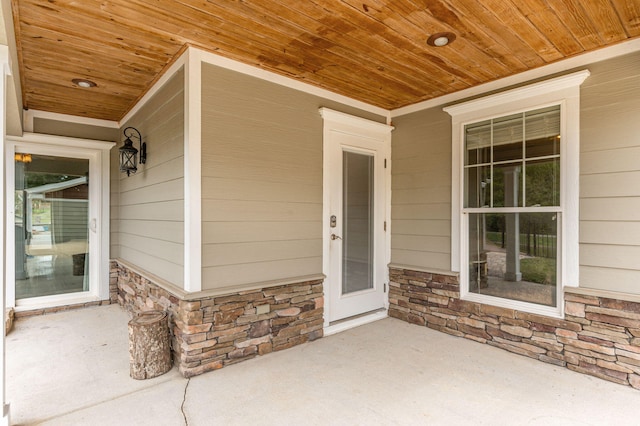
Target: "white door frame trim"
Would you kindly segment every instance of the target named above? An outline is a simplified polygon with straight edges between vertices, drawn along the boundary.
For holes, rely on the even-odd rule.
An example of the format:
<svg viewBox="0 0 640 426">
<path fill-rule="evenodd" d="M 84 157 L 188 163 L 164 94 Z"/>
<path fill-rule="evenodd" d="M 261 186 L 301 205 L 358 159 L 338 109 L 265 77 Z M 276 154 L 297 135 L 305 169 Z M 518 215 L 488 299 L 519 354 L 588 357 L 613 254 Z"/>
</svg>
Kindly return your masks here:
<svg viewBox="0 0 640 426">
<path fill-rule="evenodd" d="M 324 122 L 323 129 L 323 213 L 322 217 L 323 247 L 323 273 L 326 278 L 324 286 L 324 326 L 326 331 L 330 325 L 329 320 L 331 313 L 331 307 L 329 302 L 331 298 L 331 286 L 328 282 L 330 275 L 330 238 L 331 230 L 329 222 L 331 191 L 331 177 L 327 172 L 330 162 L 329 147 L 330 133 L 335 131 L 359 136 L 373 135 L 384 140 L 386 150 L 382 154 L 387 160 L 387 166 L 384 170 L 385 176 L 385 203 L 384 208 L 387 227 L 383 237 L 384 243 L 385 270 L 384 281 L 387 286 L 387 291 L 384 297 L 384 308 L 388 309 L 388 266 L 391 249 L 390 244 L 391 180 L 391 166 L 390 162 L 391 148 L 391 132 L 394 128 L 388 125 L 353 116 L 326 108 L 320 108 L 319 110 Z M 386 317 L 386 311 L 383 316 L 377 314 L 376 319 Z M 354 322 L 352 326 L 361 325 L 362 322 Z M 341 327 L 341 331 L 350 327 Z"/>
<path fill-rule="evenodd" d="M 41 306 L 54 306 L 109 299 L 109 186 L 110 158 L 109 151 L 116 143 L 105 141 L 99 141 L 48 135 L 26 133 L 21 137 L 8 136 L 5 148 L 5 161 L 6 179 L 5 183 L 6 199 L 6 254 L 5 279 L 7 284 L 6 291 L 6 307 L 16 306 L 16 310 L 31 309 Z M 25 149 L 44 154 L 60 156 L 67 155 L 90 160 L 90 178 L 93 184 L 89 186 L 90 196 L 95 202 L 90 204 L 90 221 L 95 219 L 96 231 L 90 245 L 90 252 L 98 254 L 93 260 L 90 256 L 91 265 L 90 272 L 90 282 L 95 284 L 88 293 L 74 293 L 67 295 L 58 295 L 35 298 L 24 303 L 22 307 L 17 307 L 15 297 L 15 258 L 14 196 L 15 172 L 14 155 L 16 151 Z"/>
</svg>

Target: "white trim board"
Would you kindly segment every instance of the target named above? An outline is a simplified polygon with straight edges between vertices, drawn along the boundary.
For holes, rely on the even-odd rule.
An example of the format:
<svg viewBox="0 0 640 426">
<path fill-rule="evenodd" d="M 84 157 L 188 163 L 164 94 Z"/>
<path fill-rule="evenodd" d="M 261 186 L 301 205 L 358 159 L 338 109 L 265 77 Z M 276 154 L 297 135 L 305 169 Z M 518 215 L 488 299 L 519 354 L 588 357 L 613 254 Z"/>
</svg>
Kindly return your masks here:
<svg viewBox="0 0 640 426">
<path fill-rule="evenodd" d="M 38 110 L 26 110 L 23 112 L 24 126 L 24 132 L 33 132 L 34 126 L 34 119 L 37 118 L 46 119 L 54 121 L 66 122 L 108 128 L 119 128 L 119 123 L 115 121 L 83 117 Z"/>
<path fill-rule="evenodd" d="M 202 136 L 201 132 L 202 112 L 202 59 L 200 50 L 189 48 L 183 56 L 185 64 L 184 87 L 184 141 L 183 145 L 184 153 L 184 264 L 183 289 L 188 292 L 198 292 L 202 290 L 202 179 L 201 166 Z"/>
</svg>

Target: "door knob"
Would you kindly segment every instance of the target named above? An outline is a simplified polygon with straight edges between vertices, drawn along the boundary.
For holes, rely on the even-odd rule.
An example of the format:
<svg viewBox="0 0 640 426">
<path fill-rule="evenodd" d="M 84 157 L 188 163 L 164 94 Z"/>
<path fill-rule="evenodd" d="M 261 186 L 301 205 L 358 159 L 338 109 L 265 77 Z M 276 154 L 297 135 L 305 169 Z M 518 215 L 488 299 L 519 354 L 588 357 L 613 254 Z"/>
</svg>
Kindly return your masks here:
<svg viewBox="0 0 640 426">
<path fill-rule="evenodd" d="M 342 240 L 342 238 L 341 237 L 334 234 L 331 234 L 331 240 L 335 240 L 338 239 Z"/>
</svg>

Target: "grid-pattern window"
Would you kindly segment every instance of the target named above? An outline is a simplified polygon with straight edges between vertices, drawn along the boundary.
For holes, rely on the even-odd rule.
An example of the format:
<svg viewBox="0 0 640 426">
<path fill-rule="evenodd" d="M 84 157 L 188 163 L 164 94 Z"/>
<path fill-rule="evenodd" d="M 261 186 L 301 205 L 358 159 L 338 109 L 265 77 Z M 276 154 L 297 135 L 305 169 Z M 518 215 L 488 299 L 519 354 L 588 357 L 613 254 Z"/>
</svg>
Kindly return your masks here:
<svg viewBox="0 0 640 426">
<path fill-rule="evenodd" d="M 558 246 L 560 207 L 560 167 L 561 109 L 559 104 L 464 125 L 464 185 L 463 210 L 468 216 L 468 266 L 469 292 L 554 307 L 557 306 L 557 276 L 559 256 Z"/>
</svg>

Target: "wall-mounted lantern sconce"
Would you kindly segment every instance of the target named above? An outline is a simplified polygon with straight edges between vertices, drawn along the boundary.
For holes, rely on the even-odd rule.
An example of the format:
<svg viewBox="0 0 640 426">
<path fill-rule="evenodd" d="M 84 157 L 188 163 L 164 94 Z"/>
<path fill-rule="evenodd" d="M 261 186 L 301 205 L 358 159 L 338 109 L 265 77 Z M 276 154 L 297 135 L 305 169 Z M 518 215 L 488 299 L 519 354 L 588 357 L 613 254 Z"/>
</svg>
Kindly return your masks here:
<svg viewBox="0 0 640 426">
<path fill-rule="evenodd" d="M 132 137 L 137 138 L 140 145 L 140 164 L 146 164 L 146 143 L 142 143 L 142 138 L 140 132 L 136 129 L 132 127 L 128 127 L 124 129 L 124 135 L 126 138 L 123 146 L 119 148 L 120 164 L 120 172 L 127 172 L 127 177 L 132 173 L 136 173 L 137 169 L 137 156 L 138 150 L 133 145 Z"/>
</svg>

